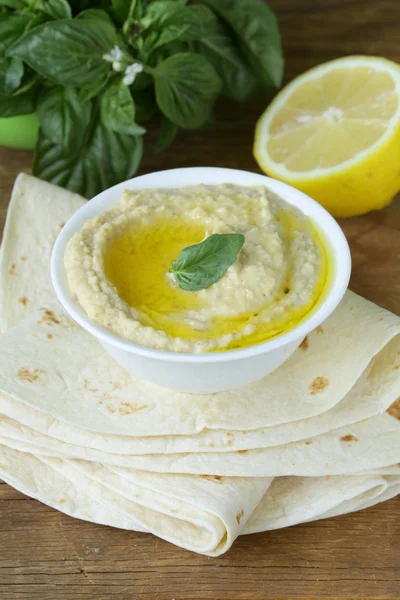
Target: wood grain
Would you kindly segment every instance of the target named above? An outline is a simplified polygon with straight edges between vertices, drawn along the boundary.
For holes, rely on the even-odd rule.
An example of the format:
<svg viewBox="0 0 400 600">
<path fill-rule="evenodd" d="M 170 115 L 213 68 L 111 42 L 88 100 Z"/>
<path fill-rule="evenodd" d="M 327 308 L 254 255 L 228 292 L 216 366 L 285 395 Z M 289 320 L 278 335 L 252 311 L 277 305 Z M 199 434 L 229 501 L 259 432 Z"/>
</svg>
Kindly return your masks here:
<svg viewBox="0 0 400 600">
<path fill-rule="evenodd" d="M 240 538 L 226 555 L 213 559 L 189 553 L 150 535 L 130 533 L 74 520 L 22 495 L 0 482 L 0 600 L 104 600 L 113 599 L 168 600 L 333 599 L 350 600 L 363 598 L 392 600 L 400 598 L 400 498 L 359 513 L 282 530 Z M 269 4 L 277 13 L 282 31 L 287 64 L 286 81 L 313 65 L 347 54 L 379 54 L 400 62 L 399 28 L 400 24 L 400 0 L 271 0 Z M 181 166 L 215 165 L 258 171 L 251 152 L 255 121 L 267 102 L 266 98 L 255 100 L 245 105 L 223 102 L 218 106 L 216 127 L 197 132 L 183 133 L 167 153 L 156 157 L 152 152 L 156 132 L 146 138 L 146 154 L 141 166 L 141 173 Z M 400 315 L 400 200 L 383 211 L 341 222 L 351 246 L 353 259 L 352 289 Z M 3 221 L 13 182 L 19 171 L 30 171 L 31 153 L 0 149 L 0 225 Z"/>
</svg>

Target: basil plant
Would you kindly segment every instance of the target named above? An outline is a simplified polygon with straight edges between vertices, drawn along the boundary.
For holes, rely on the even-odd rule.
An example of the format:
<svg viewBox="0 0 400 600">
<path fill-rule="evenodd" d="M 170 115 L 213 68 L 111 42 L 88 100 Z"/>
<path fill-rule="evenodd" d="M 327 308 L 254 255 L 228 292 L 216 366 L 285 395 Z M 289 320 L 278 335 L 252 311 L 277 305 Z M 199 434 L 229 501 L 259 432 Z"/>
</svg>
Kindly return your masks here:
<svg viewBox="0 0 400 600">
<path fill-rule="evenodd" d="M 279 31 L 275 17 L 263 0 L 99 0 L 0 0 L 0 118 L 37 112 L 40 123 L 40 133 L 34 156 L 33 173 L 39 177 L 89 197 L 135 173 L 142 156 L 146 122 L 159 114 L 159 136 L 154 151 L 164 150 L 174 139 L 178 130 L 198 128 L 211 120 L 213 105 L 220 94 L 240 102 L 269 86 L 280 86 L 283 64 Z"/>
</svg>

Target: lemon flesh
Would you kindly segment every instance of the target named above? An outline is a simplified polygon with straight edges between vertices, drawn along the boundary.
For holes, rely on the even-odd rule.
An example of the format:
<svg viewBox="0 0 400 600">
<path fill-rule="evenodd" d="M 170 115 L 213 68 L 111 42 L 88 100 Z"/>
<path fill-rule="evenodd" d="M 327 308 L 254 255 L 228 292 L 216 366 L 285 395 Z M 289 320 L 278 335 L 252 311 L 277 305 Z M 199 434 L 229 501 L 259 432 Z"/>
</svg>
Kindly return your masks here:
<svg viewBox="0 0 400 600">
<path fill-rule="evenodd" d="M 307 193 L 328 209 L 336 217 L 362 214 L 386 206 L 400 189 L 400 69 L 396 64 L 384 59 L 369 57 L 349 57 L 324 64 L 301 75 L 280 92 L 258 121 L 254 146 L 254 155 L 261 168 L 269 175 L 282 180 Z"/>
</svg>

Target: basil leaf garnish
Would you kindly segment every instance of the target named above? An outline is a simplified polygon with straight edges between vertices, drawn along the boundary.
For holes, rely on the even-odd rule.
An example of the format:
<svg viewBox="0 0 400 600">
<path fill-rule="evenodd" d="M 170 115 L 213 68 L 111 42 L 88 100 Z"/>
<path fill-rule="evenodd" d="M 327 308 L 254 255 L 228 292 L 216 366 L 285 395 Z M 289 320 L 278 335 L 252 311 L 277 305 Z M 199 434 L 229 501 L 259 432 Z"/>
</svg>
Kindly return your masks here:
<svg viewBox="0 0 400 600">
<path fill-rule="evenodd" d="M 244 234 L 235 233 L 231 234 L 214 234 L 208 237 L 201 243 L 187 247 L 180 252 L 178 259 L 173 261 L 170 272 L 174 274 L 176 281 L 180 288 L 189 291 L 196 291 L 207 288 L 220 279 L 235 261 L 244 243 L 245 239 Z"/>
</svg>

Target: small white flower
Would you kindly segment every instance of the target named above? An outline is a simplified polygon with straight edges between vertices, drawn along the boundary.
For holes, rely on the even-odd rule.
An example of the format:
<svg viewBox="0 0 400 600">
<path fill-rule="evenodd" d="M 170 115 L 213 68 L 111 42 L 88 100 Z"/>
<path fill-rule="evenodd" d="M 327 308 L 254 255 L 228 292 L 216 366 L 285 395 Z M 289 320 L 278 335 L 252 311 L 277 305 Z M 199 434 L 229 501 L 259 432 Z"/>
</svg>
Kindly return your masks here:
<svg viewBox="0 0 400 600">
<path fill-rule="evenodd" d="M 108 54 L 103 54 L 103 58 L 105 61 L 113 63 L 114 62 L 119 62 L 121 61 L 123 57 L 123 53 L 121 49 L 116 45 L 115 45 Z"/>
<path fill-rule="evenodd" d="M 122 63 L 118 61 L 114 61 L 112 64 L 113 71 L 114 70 L 118 72 L 122 71 L 123 67 L 122 68 Z"/>
<path fill-rule="evenodd" d="M 128 86 L 132 84 L 133 83 L 135 79 L 137 74 L 143 71 L 143 65 L 137 62 L 128 66 L 125 70 L 125 75 L 123 79 L 123 83 Z"/>
<path fill-rule="evenodd" d="M 124 76 L 123 81 L 122 79 L 124 85 L 130 86 L 134 81 L 136 75 L 132 74 L 134 75 Z"/>
</svg>

